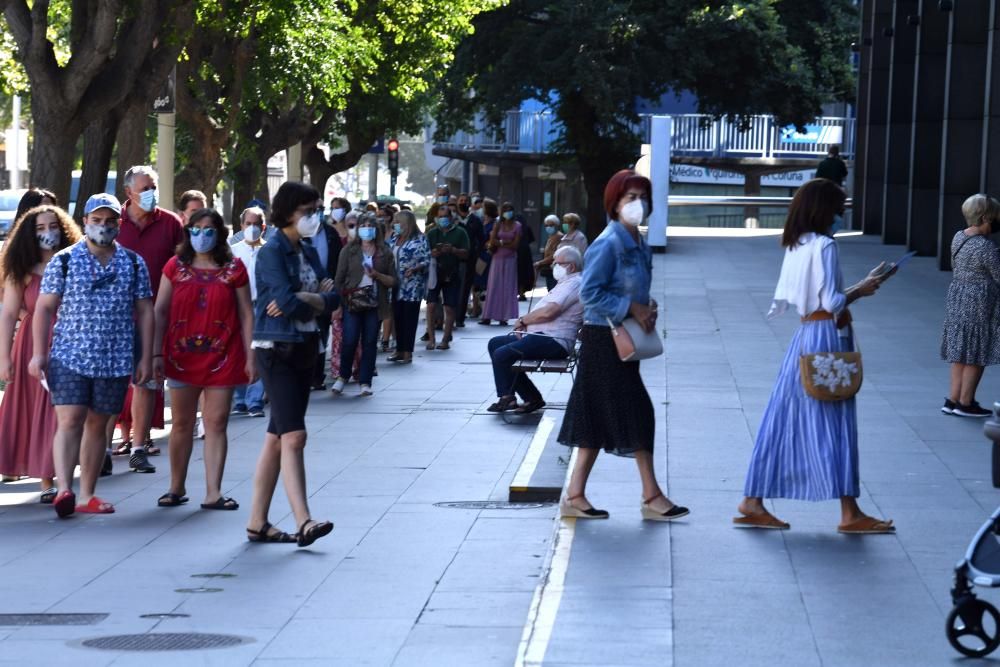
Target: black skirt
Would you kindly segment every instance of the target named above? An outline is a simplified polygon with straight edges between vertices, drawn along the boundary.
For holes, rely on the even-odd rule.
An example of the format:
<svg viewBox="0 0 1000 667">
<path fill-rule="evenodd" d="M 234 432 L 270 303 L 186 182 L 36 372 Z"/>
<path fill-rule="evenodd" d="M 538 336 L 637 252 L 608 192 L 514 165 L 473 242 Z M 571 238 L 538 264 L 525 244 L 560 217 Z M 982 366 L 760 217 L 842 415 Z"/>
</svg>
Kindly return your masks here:
<svg viewBox="0 0 1000 667">
<path fill-rule="evenodd" d="M 633 456 L 636 451 L 654 451 L 655 414 L 652 402 L 641 378 L 639 362 L 623 362 L 619 359 L 609 326 L 585 325 L 581 333 L 581 346 L 576 376 L 558 439 L 561 444 L 591 449 L 601 449 L 620 456 Z"/>
</svg>

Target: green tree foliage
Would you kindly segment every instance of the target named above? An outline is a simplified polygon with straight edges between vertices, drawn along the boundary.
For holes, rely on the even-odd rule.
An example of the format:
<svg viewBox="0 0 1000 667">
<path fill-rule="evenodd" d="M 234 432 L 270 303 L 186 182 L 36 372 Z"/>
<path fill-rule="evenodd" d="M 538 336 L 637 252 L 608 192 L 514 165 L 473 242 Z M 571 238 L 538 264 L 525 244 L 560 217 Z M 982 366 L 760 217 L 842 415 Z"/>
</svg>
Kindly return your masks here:
<svg viewBox="0 0 1000 667">
<path fill-rule="evenodd" d="M 780 123 L 804 124 L 820 113 L 822 103 L 848 98 L 854 86 L 848 57 L 857 19 L 851 0 L 751 0 L 740 2 L 680 0 L 613 0 L 583 3 L 572 0 L 512 0 L 508 5 L 474 19 L 474 33 L 462 42 L 445 80 L 438 132 L 441 139 L 467 124 L 480 112 L 498 128 L 506 111 L 533 97 L 548 104 L 563 127 L 556 146 L 579 163 L 588 195 L 588 231 L 599 232 L 604 220 L 601 201 L 604 184 L 615 171 L 634 162 L 639 152 L 637 101 L 658 98 L 670 90 L 690 90 L 698 97 L 701 112 L 738 118 L 761 113 L 774 114 Z"/>
<path fill-rule="evenodd" d="M 0 0 L 0 9 L 16 49 L 16 57 L 30 83 L 34 138 L 31 161 L 33 182 L 50 187 L 62 200 L 68 199 L 71 171 L 79 138 L 90 124 L 107 121 L 108 116 L 121 110 L 128 99 L 151 97 L 175 63 L 186 32 L 192 25 L 193 0 L 104 0 L 97 2 L 58 0 Z M 101 154 L 106 166 L 111 154 L 106 141 L 94 151 Z M 5 85 L 12 86 L 17 75 L 14 71 L 9 77 L 5 73 Z"/>
</svg>

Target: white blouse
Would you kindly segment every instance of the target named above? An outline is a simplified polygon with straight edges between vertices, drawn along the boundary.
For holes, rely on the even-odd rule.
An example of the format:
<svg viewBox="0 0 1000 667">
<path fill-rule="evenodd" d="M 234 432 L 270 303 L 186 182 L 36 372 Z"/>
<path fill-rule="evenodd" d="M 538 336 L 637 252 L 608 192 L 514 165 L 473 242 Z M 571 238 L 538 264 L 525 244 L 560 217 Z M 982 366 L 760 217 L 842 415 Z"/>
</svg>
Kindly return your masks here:
<svg viewBox="0 0 1000 667">
<path fill-rule="evenodd" d="M 768 314 L 768 319 L 780 315 L 793 305 L 799 315 L 804 317 L 816 311 L 821 310 L 836 314 L 846 307 L 846 296 L 843 290 L 843 281 L 839 265 L 839 254 L 836 242 L 830 237 L 814 233 L 808 233 L 801 236 L 797 245 L 786 250 L 772 305 Z"/>
</svg>

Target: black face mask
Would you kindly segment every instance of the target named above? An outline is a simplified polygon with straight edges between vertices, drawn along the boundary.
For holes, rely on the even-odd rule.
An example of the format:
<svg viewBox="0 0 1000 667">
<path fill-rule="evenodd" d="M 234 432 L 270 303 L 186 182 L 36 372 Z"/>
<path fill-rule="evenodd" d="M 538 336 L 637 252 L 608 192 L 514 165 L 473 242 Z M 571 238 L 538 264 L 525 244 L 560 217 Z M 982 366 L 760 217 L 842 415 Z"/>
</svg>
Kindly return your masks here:
<svg viewBox="0 0 1000 667">
<path fill-rule="evenodd" d="M 458 207 L 458 211 L 464 215 L 466 215 L 469 211 L 469 205 L 467 204 L 460 204 Z"/>
</svg>

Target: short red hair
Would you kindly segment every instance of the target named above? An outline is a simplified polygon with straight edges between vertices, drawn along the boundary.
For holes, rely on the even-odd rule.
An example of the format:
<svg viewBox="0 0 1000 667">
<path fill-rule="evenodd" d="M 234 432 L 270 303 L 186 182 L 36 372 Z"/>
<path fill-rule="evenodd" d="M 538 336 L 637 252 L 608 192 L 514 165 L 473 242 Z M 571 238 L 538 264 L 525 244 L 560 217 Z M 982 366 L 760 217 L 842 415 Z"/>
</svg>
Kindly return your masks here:
<svg viewBox="0 0 1000 667">
<path fill-rule="evenodd" d="M 640 187 L 645 190 L 649 198 L 649 212 L 652 213 L 652 185 L 649 179 L 636 173 L 629 169 L 623 169 L 614 174 L 607 184 L 604 193 L 604 208 L 610 220 L 617 220 L 616 207 L 628 190 L 633 187 Z"/>
</svg>

